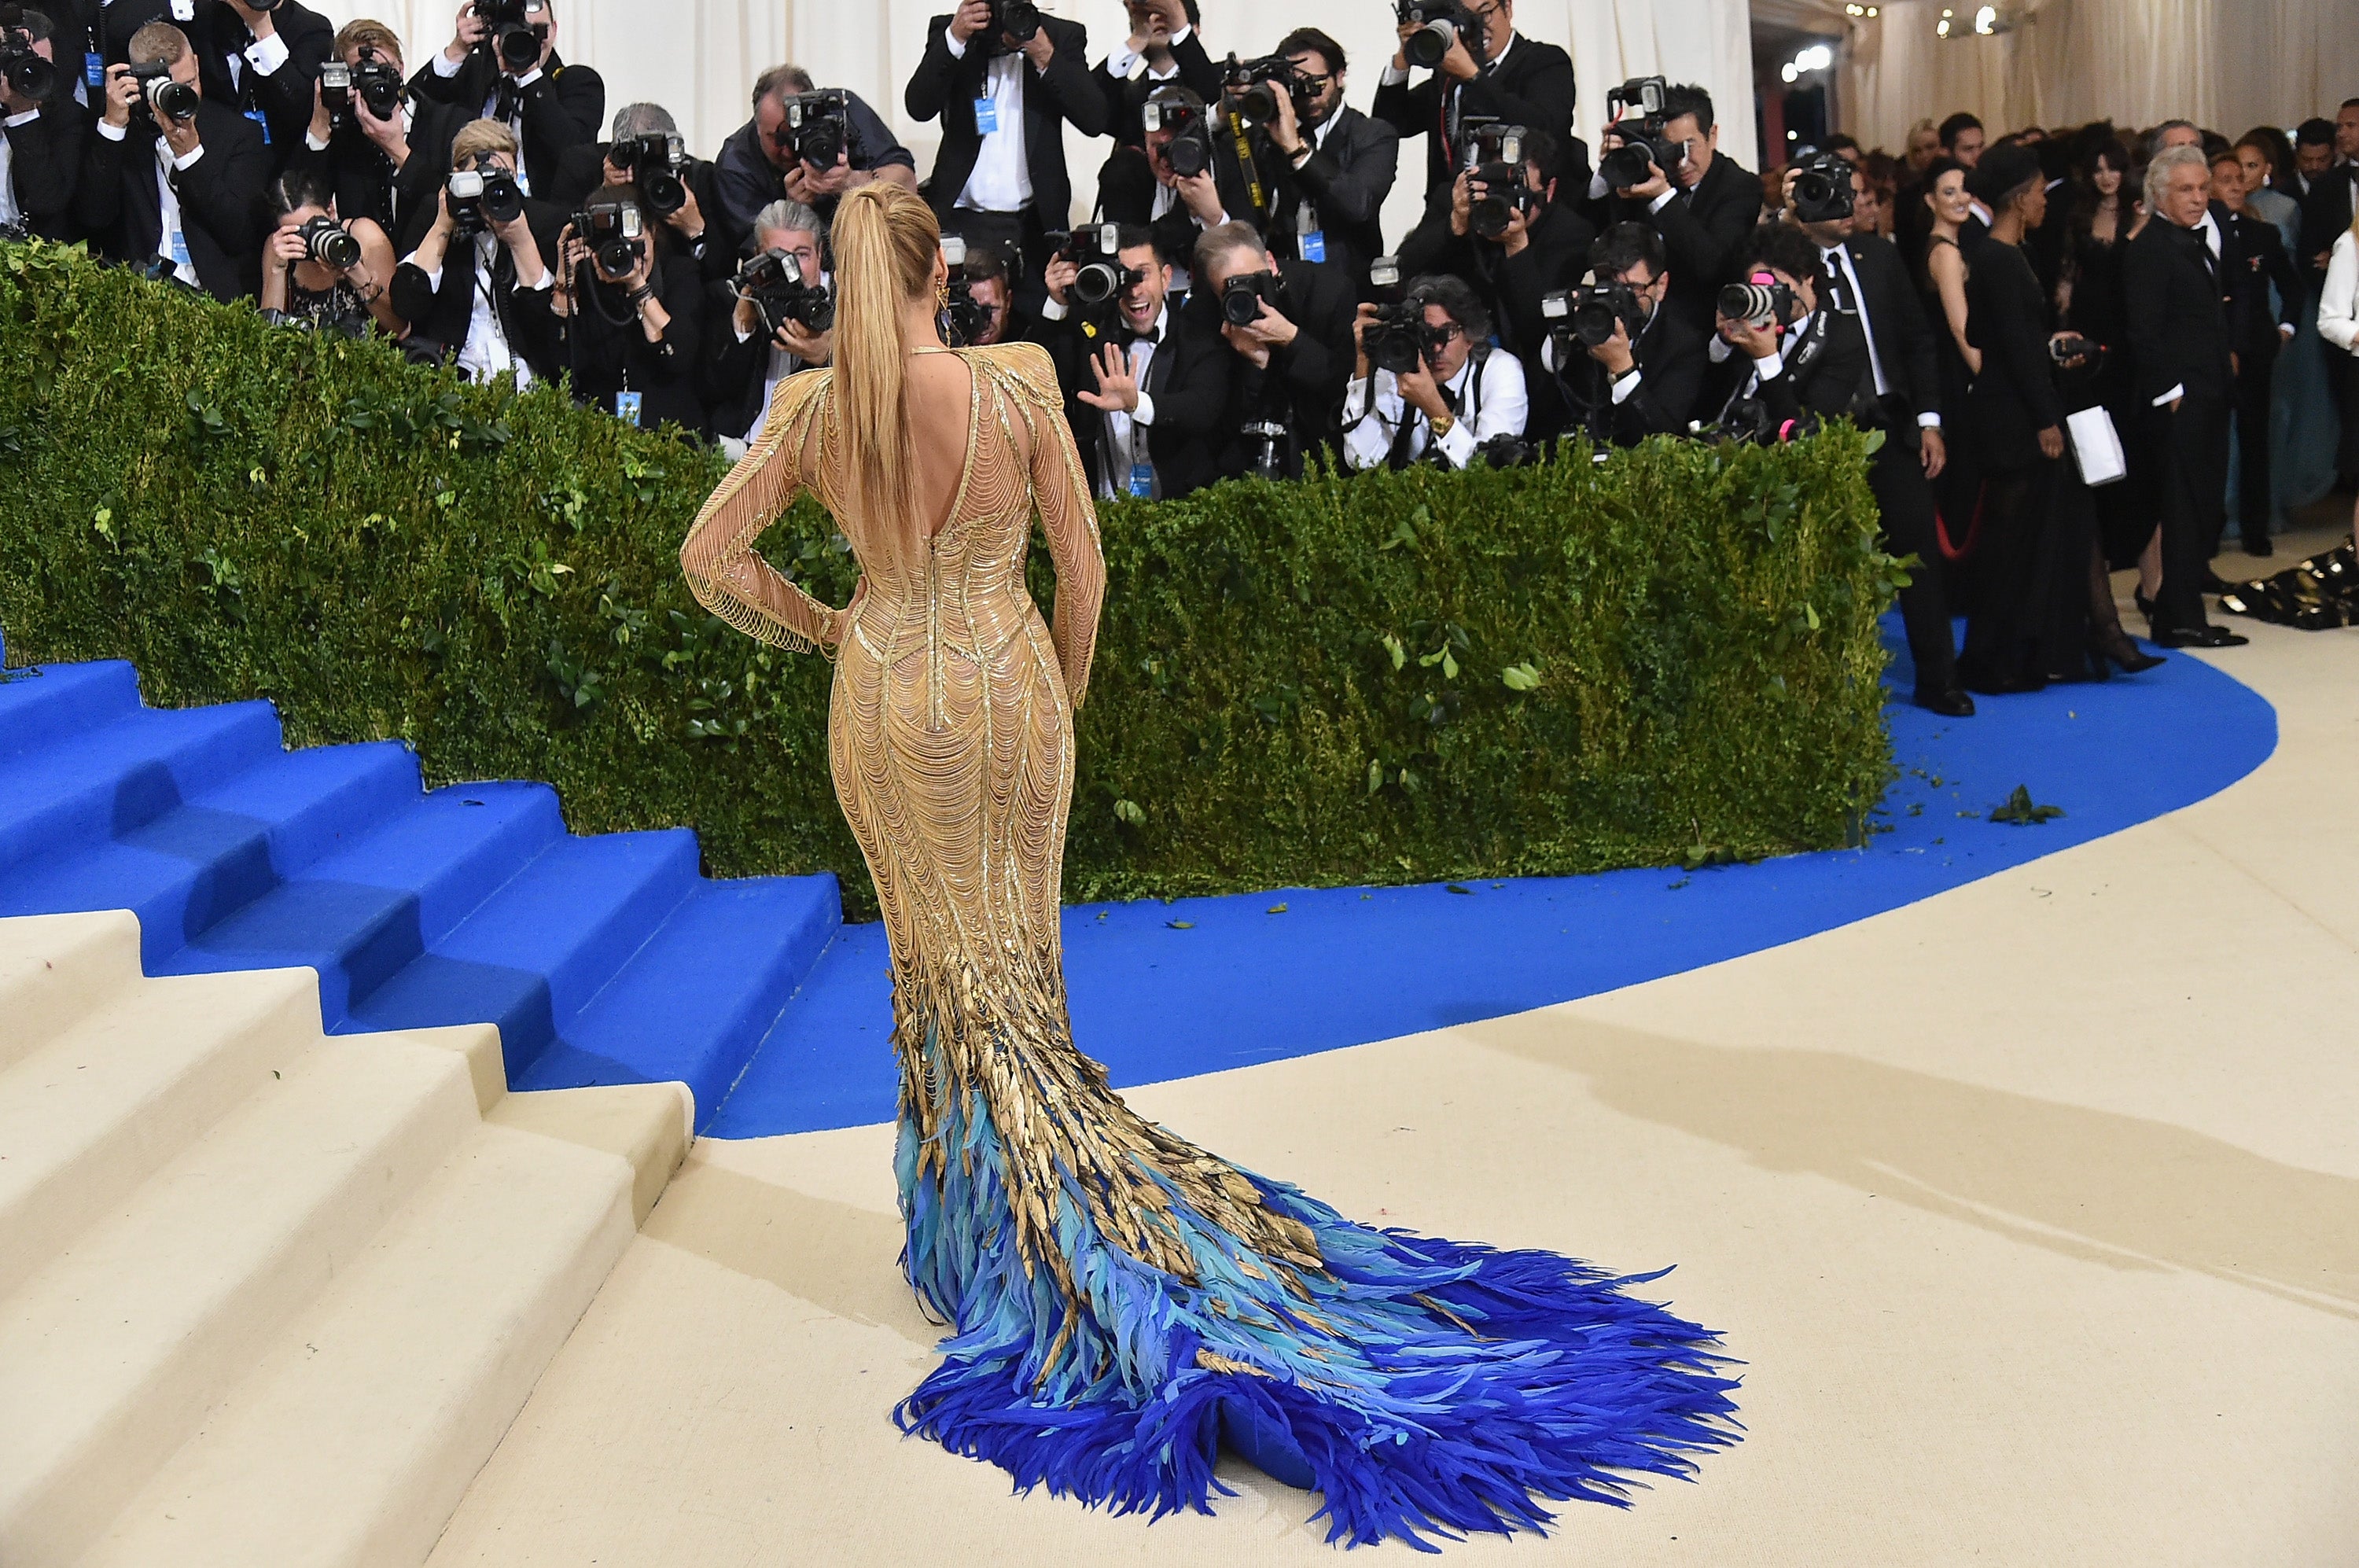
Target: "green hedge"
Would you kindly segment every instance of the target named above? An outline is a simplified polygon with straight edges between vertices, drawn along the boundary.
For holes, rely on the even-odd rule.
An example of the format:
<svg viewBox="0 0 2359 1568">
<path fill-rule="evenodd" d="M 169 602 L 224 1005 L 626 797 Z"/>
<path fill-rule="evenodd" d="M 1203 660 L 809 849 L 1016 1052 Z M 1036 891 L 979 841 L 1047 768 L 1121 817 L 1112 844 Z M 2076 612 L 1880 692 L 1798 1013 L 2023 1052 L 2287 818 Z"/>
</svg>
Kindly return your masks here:
<svg viewBox="0 0 2359 1568">
<path fill-rule="evenodd" d="M 1880 713 L 1878 618 L 1899 572 L 1875 547 L 1862 436 L 1842 430 L 1786 450 L 1729 451 L 1663 441 L 1593 466 L 1582 448 L 1542 468 L 1231 484 L 1174 504 L 1116 503 L 1102 514 L 1111 586 L 1082 746 L 1065 886 L 1075 899 L 1554 873 L 1768 855 L 1851 843 L 1893 770 Z M 855 912 L 872 900 L 827 778 L 825 662 L 761 649 L 695 607 L 677 572 L 675 548 L 724 463 L 712 452 L 578 409 L 551 389 L 472 388 L 379 346 L 288 332 L 41 245 L 0 248 L 0 617 L 11 661 L 128 658 L 158 704 L 272 698 L 295 745 L 400 737 L 419 752 L 429 781 L 520 776 L 554 783 L 578 832 L 692 824 L 716 875 L 839 870 Z M 776 558 L 840 604 L 855 570 L 825 517 L 807 503 L 773 533 Z"/>
</svg>

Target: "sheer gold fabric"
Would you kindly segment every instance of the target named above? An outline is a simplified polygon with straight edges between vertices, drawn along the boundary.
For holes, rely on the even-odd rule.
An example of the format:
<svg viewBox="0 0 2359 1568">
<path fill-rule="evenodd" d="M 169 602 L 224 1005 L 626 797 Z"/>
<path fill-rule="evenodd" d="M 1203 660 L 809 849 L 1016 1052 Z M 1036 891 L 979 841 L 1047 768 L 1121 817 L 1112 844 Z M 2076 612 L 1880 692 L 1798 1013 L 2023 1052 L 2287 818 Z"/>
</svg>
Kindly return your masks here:
<svg viewBox="0 0 2359 1568">
<path fill-rule="evenodd" d="M 1206 1223 L 1223 1234 L 1212 1245 L 1251 1272 L 1318 1268 L 1320 1255 L 1310 1227 L 1268 1207 L 1244 1174 L 1131 1112 L 1070 1037 L 1060 934 L 1060 868 L 1073 778 L 1073 714 L 1084 694 L 1105 578 L 1094 512 L 1046 352 L 1023 344 L 959 351 L 973 382 L 965 431 L 919 430 L 919 441 L 964 439 L 967 453 L 951 510 L 924 561 L 903 566 L 846 518 L 864 584 L 848 611 L 820 604 L 755 553 L 756 539 L 806 485 L 839 516 L 844 465 L 834 430 L 830 372 L 806 372 L 782 387 L 760 439 L 704 507 L 681 557 L 698 600 L 740 630 L 776 645 L 832 652 L 837 658 L 831 717 L 831 761 L 837 794 L 875 881 L 892 953 L 902 1120 L 919 1137 L 916 1178 L 936 1186 L 980 1145 L 961 1131 L 987 1116 L 1026 1273 L 1045 1268 L 1071 1308 L 1083 1305 L 1059 1236 L 1060 1203 L 1080 1204 L 1103 1236 L 1142 1262 L 1186 1280 L 1195 1278 L 1189 1235 Z M 1023 565 L 1036 510 L 1058 574 L 1053 632 L 1027 595 Z M 1076 1326 L 1069 1311 L 1058 1344 Z"/>
</svg>

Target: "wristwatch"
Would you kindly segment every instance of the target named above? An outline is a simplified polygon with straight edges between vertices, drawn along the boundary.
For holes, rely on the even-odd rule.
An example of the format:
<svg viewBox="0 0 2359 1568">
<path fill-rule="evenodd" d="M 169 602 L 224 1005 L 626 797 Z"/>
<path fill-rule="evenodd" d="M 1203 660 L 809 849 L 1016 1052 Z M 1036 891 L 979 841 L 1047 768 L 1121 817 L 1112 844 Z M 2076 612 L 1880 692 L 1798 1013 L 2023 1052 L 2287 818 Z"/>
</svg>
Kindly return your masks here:
<svg viewBox="0 0 2359 1568">
<path fill-rule="evenodd" d="M 1430 427 L 1432 439 L 1438 442 L 1448 435 L 1455 427 L 1456 419 L 1453 414 L 1445 413 L 1430 420 Z"/>
</svg>

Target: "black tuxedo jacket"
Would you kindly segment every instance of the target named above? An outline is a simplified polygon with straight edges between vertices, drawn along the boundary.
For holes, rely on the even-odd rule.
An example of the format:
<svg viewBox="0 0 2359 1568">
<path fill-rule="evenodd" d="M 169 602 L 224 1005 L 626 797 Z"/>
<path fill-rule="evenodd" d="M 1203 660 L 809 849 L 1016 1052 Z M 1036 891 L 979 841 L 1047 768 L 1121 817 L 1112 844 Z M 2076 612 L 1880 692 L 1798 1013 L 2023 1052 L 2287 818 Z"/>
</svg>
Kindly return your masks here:
<svg viewBox="0 0 2359 1568">
<path fill-rule="evenodd" d="M 1714 329 L 1716 294 L 1723 285 L 1735 280 L 1739 259 L 1759 219 L 1764 201 L 1760 178 L 1726 158 L 1718 156 L 1690 194 L 1676 197 L 1651 214 L 1645 201 L 1617 198 L 1610 204 L 1614 219 L 1648 223 L 1662 238 L 1670 281 L 1666 303 L 1700 331 L 1709 333 Z"/>
<path fill-rule="evenodd" d="M 1756 396 L 1778 423 L 1798 419 L 1806 412 L 1825 418 L 1854 414 L 1860 387 L 1869 376 L 1869 357 L 1864 335 L 1855 316 L 1823 300 L 1799 334 L 1788 334 L 1781 346 L 1782 374 L 1762 384 Z M 1724 419 L 1726 408 L 1740 397 L 1756 367 L 1740 352 L 1723 364 L 1717 405 Z"/>
<path fill-rule="evenodd" d="M 1035 208 L 1049 230 L 1064 229 L 1071 201 L 1071 183 L 1065 159 L 1062 125 L 1068 122 L 1087 136 L 1102 136 L 1107 128 L 1109 111 L 1103 87 L 1092 80 L 1085 63 L 1086 30 L 1080 24 L 1046 16 L 1041 23 L 1055 47 L 1047 71 L 1023 63 L 1025 148 Z M 941 119 L 941 141 L 926 194 L 939 216 L 947 217 L 964 190 L 979 157 L 983 136 L 975 123 L 975 102 L 986 94 L 990 58 L 982 34 L 970 40 L 962 57 L 953 58 L 948 47 L 949 16 L 938 16 L 929 22 L 926 49 L 905 91 L 905 108 L 919 122 Z"/>
<path fill-rule="evenodd" d="M 2177 385 L 2190 397 L 2225 403 L 2233 383 L 2230 360 L 2233 346 L 2225 277 L 2215 275 L 2201 234 L 2157 217 L 2125 247 L 2123 263 L 2125 299 L 2133 393 L 2138 404 L 2148 404 Z"/>
<path fill-rule="evenodd" d="M 1903 428 L 1897 420 L 1893 437 L 1916 444 L 1917 415 L 1942 413 L 1937 338 L 1896 244 L 1878 235 L 1847 239 L 1843 247 L 1858 278 L 1861 299 L 1850 299 L 1840 277 L 1832 278 L 1841 307 L 1864 316 L 1894 397 L 1905 403 L 1909 418 Z M 1873 369 L 1863 390 L 1874 396 Z"/>
<path fill-rule="evenodd" d="M 523 129 L 520 150 L 523 171 L 535 192 L 558 181 L 565 150 L 601 138 L 605 114 L 605 90 L 602 76 L 591 67 L 567 64 L 553 51 L 540 77 L 517 93 Z M 453 77 L 438 76 L 430 60 L 412 75 L 408 89 L 414 99 L 454 105 L 464 113 L 461 125 L 483 116 L 485 104 L 495 97 L 503 73 L 487 46 L 473 50 Z"/>
<path fill-rule="evenodd" d="M 2311 182 L 2308 194 L 2303 198 L 2299 265 L 2316 287 L 2322 283 L 2325 268 L 2317 258 L 2330 253 L 2335 240 L 2351 227 L 2359 203 L 2359 164 L 2338 164 Z"/>
<path fill-rule="evenodd" d="M 1457 116 L 1495 116 L 1501 122 L 1545 130 L 1569 151 L 1571 147 L 1576 90 L 1571 58 L 1560 48 L 1516 34 L 1503 58 L 1484 70 L 1458 91 Z M 1393 126 L 1401 137 L 1428 136 L 1428 201 L 1446 192 L 1455 177 L 1455 155 L 1449 131 L 1451 80 L 1437 71 L 1413 88 L 1404 82 L 1379 86 L 1371 110 L 1374 117 Z"/>
<path fill-rule="evenodd" d="M 2283 245 L 2282 236 L 2275 224 L 2247 213 L 2224 215 L 2223 249 L 2230 260 L 2225 271 L 2232 341 L 2240 354 L 2273 352 L 2282 340 L 2278 325 L 2297 326 L 2303 296 L 2299 277 Z M 2277 304 L 2271 304 L 2271 284 L 2276 286 Z"/>
<path fill-rule="evenodd" d="M 92 115 L 68 95 L 47 103 L 37 118 L 24 125 L 7 127 L 5 134 L 11 153 L 10 177 L 26 231 L 43 239 L 65 242 L 79 236 L 74 206 L 92 130 Z"/>
<path fill-rule="evenodd" d="M 1184 495 L 1221 479 L 1220 455 L 1228 435 L 1221 428 L 1227 416 L 1235 354 L 1201 311 L 1174 307 L 1166 311 L 1167 334 L 1149 365 L 1145 390 L 1154 398 L 1157 418 L 1148 436 L 1149 454 L 1166 500 Z M 1119 329 L 1111 336 L 1076 314 L 1060 322 L 1043 322 L 1041 332 L 1071 409 L 1074 433 L 1094 490 L 1103 464 L 1103 414 L 1078 400 L 1078 393 L 1097 387 L 1088 364 L 1108 342 L 1120 340 Z M 1125 491 L 1127 474 L 1113 476 L 1117 495 Z"/>
<path fill-rule="evenodd" d="M 1221 440 L 1221 472 L 1232 477 L 1245 474 L 1254 452 L 1239 432 L 1246 422 L 1272 421 L 1288 426 L 1295 439 L 1288 468 L 1288 477 L 1299 476 L 1303 455 L 1331 444 L 1355 359 L 1353 328 L 1357 299 L 1340 269 L 1331 267 L 1282 258 L 1277 266 L 1284 297 L 1273 306 L 1299 329 L 1292 343 L 1273 350 L 1267 367 L 1258 367 L 1232 349 L 1230 408 L 1214 432 Z M 1223 318 L 1218 295 L 1200 289 L 1187 309 L 1218 334 Z"/>
<path fill-rule="evenodd" d="M 412 334 L 404 346 L 419 354 L 452 357 L 465 341 L 473 317 L 475 285 L 472 242 L 453 238 L 447 249 L 438 285 L 419 267 L 404 260 L 397 266 L 389 288 L 390 302 L 396 313 L 412 325 Z M 525 360 L 536 377 L 554 381 L 563 367 L 559 357 L 559 326 L 550 308 L 552 291 L 517 289 L 513 258 L 505 245 L 496 245 L 491 265 L 492 297 L 513 354 Z M 558 239 L 568 215 L 564 208 L 527 198 L 525 213 L 546 267 L 553 268 L 559 256 Z"/>
<path fill-rule="evenodd" d="M 267 133 L 267 151 L 274 173 L 300 150 L 311 115 L 319 66 L 331 54 L 335 28 L 329 19 L 295 0 L 283 0 L 271 13 L 272 24 L 288 49 L 288 62 L 266 77 L 255 71 L 241 56 L 255 37 L 226 0 L 195 0 L 193 20 L 179 23 L 172 15 L 170 0 L 110 0 L 103 9 L 104 52 L 110 63 L 127 60 L 130 38 L 142 26 L 158 20 L 171 21 L 187 36 L 199 59 L 201 92 L 206 99 L 245 115 L 259 114 Z M 240 55 L 234 79 L 229 57 Z"/>
<path fill-rule="evenodd" d="M 408 157 L 397 171 L 387 156 L 353 122 L 336 126 L 325 150 L 313 150 L 306 138 L 299 142 L 286 167 L 316 170 L 329 179 L 341 216 L 368 216 L 379 223 L 392 241 L 397 259 L 408 255 L 425 236 L 439 216 L 439 194 L 448 179 L 451 144 L 469 116 L 457 105 L 412 99 Z"/>
<path fill-rule="evenodd" d="M 259 127 L 230 109 L 204 100 L 195 123 L 205 151 L 194 165 L 169 176 L 180 210 L 183 234 L 203 289 L 223 301 L 259 294 L 261 245 L 266 231 L 262 204 L 271 164 Z M 117 260 L 140 264 L 157 256 L 162 235 L 161 203 L 157 183 L 156 130 L 135 123 L 120 141 L 93 131 L 88 145 L 75 207 L 82 231 L 98 238 L 103 253 Z"/>
<path fill-rule="evenodd" d="M 1367 274 L 1369 264 L 1385 252 L 1380 212 L 1397 176 L 1399 153 L 1399 132 L 1345 105 L 1339 112 L 1323 143 L 1297 169 L 1272 146 L 1259 166 L 1274 171 L 1275 199 L 1267 239 L 1273 251 L 1282 257 L 1300 257 L 1299 213 L 1305 199 L 1313 204 L 1325 248 L 1325 265 L 1343 274 L 1354 299 L 1373 298 Z"/>
<path fill-rule="evenodd" d="M 1968 282 L 1968 340 L 1984 357 L 1968 398 L 1976 455 L 1992 469 L 2021 470 L 2041 461 L 2037 433 L 2063 423 L 2067 411 L 2057 390 L 2048 346 L 2050 315 L 2047 294 L 2023 249 L 1992 241 L 1979 249 Z"/>
<path fill-rule="evenodd" d="M 1618 445 L 1630 445 L 1650 435 L 1684 433 L 1699 401 L 1710 365 L 1708 340 L 1668 308 L 1658 308 L 1633 346 L 1633 357 L 1642 377 L 1636 390 L 1621 403 L 1614 404 L 1603 367 L 1584 354 L 1583 357 L 1597 373 L 1598 392 L 1590 424 L 1593 434 Z"/>
<path fill-rule="evenodd" d="M 1143 105 L 1155 88 L 1172 83 L 1150 80 L 1143 71 L 1136 79 L 1114 77 L 1103 60 L 1090 72 L 1105 103 L 1105 128 L 1120 147 L 1144 148 Z M 1178 72 L 1176 82 L 1195 92 L 1207 104 L 1218 104 L 1223 95 L 1223 82 L 1220 66 L 1212 60 L 1203 47 L 1199 33 L 1191 27 L 1188 37 L 1172 46 L 1171 51 Z"/>
</svg>

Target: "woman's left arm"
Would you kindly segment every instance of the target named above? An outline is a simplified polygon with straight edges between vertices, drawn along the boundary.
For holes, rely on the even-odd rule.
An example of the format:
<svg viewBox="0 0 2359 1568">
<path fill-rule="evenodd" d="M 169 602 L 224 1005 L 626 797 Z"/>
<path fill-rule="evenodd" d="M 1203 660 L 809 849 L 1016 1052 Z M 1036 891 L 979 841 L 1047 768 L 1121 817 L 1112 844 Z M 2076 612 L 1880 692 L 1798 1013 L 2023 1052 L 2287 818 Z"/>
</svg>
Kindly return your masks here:
<svg viewBox="0 0 2359 1568">
<path fill-rule="evenodd" d="M 1064 415 L 1052 396 L 1032 403 L 1026 427 L 1030 441 L 1029 471 L 1037 506 L 1056 574 L 1057 587 L 1051 632 L 1071 702 L 1077 711 L 1084 700 L 1105 588 L 1105 570 L 1094 506 Z"/>
<path fill-rule="evenodd" d="M 679 554 L 683 572 L 698 603 L 737 629 L 768 645 L 826 653 L 838 643 L 843 613 L 823 604 L 773 568 L 754 549 L 761 534 L 785 512 L 801 487 L 799 467 L 824 372 L 810 372 L 783 387 L 761 437 L 707 501 Z"/>
</svg>

